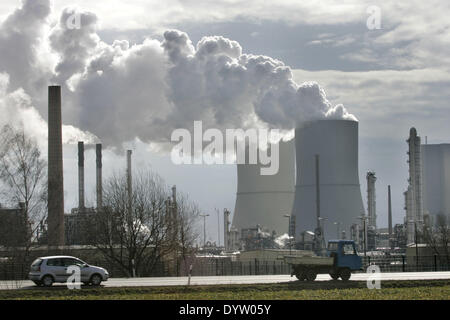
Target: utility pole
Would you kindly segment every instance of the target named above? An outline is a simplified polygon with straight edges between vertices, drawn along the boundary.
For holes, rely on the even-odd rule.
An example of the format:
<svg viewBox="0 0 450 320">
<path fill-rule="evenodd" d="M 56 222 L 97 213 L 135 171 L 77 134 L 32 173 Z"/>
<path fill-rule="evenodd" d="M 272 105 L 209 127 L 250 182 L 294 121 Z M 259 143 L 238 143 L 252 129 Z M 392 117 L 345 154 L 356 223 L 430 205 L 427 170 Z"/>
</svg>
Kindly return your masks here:
<svg viewBox="0 0 450 320">
<path fill-rule="evenodd" d="M 203 247 L 205 247 L 206 243 L 206 217 L 210 216 L 208 215 L 210 214 L 202 214 L 204 215 L 200 215 L 200 217 L 203 217 L 204 223 L 204 236 Z"/>
</svg>

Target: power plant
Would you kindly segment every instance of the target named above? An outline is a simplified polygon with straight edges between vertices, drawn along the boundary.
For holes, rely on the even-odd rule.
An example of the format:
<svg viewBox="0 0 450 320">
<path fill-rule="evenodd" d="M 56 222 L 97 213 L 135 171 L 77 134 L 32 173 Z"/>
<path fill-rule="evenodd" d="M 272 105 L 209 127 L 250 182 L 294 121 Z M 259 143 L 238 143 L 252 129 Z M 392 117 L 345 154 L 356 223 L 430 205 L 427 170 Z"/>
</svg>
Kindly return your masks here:
<svg viewBox="0 0 450 320">
<path fill-rule="evenodd" d="M 349 120 L 318 120 L 305 123 L 295 130 L 295 140 L 279 142 L 279 172 L 274 175 L 261 175 L 262 164 L 237 164 L 237 188 L 235 208 L 232 223 L 230 223 L 231 211 L 224 210 L 224 246 L 226 251 L 244 249 L 243 243 L 256 247 L 261 243 L 269 243 L 278 235 L 288 234 L 297 244 L 304 241 L 304 247 L 324 247 L 327 240 L 335 237 L 344 239 L 347 231 L 362 249 L 376 250 L 377 223 L 375 183 L 377 179 L 375 172 L 369 171 L 367 175 L 367 216 L 364 209 L 358 173 L 358 122 Z M 63 161 L 62 155 L 61 90 L 60 86 L 49 86 L 48 155 L 48 205 L 47 231 L 49 247 L 83 242 L 76 229 L 83 229 L 81 223 L 103 207 L 102 174 L 102 144 L 96 144 L 96 208 L 86 208 L 85 189 L 85 145 L 83 141 L 78 141 L 78 206 L 69 214 L 64 214 Z M 450 202 L 446 196 L 450 189 L 450 144 L 422 145 L 415 129 L 411 128 L 408 143 L 409 169 L 408 190 L 404 193 L 406 214 L 405 223 L 406 244 L 416 243 L 416 232 L 423 229 L 425 215 L 449 214 Z M 386 236 L 389 247 L 393 247 L 401 228 L 392 226 L 391 192 L 388 186 L 388 228 Z M 131 150 L 126 151 L 126 181 L 129 207 L 132 201 Z M 172 189 L 173 196 L 167 208 L 171 208 L 176 201 L 176 188 Z M 259 239 L 249 239 L 253 236 Z"/>
<path fill-rule="evenodd" d="M 340 223 L 342 230 L 349 230 L 351 225 L 357 222 L 357 218 L 364 214 L 364 210 L 360 187 L 358 169 L 358 122 L 347 120 L 319 120 L 310 122 L 295 130 L 296 162 L 296 175 L 295 200 L 292 215 L 296 217 L 296 230 L 295 235 L 296 239 L 302 239 L 302 233 L 320 229 L 326 240 L 335 234 L 333 222 Z"/>
<path fill-rule="evenodd" d="M 293 140 L 286 142 L 280 141 L 279 148 L 279 170 L 277 174 L 273 175 L 261 175 L 260 170 L 262 166 L 260 163 L 254 164 L 237 164 L 237 187 L 236 200 L 232 226 L 240 231 L 247 228 L 253 228 L 257 225 L 267 228 L 279 234 L 288 233 L 288 224 L 282 216 L 291 212 L 294 196 L 294 175 L 295 169 Z"/>
</svg>

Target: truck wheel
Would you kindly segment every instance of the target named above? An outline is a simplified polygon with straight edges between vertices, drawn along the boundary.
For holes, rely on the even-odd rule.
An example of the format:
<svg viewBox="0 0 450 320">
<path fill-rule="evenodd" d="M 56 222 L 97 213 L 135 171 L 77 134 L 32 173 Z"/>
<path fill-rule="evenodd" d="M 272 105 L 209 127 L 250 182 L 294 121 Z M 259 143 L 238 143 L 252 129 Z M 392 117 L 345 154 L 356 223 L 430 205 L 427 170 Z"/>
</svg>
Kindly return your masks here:
<svg viewBox="0 0 450 320">
<path fill-rule="evenodd" d="M 329 273 L 330 277 L 334 280 L 338 280 L 339 278 L 339 274 L 336 272 L 333 272 Z"/>
<path fill-rule="evenodd" d="M 341 268 L 340 275 L 340 276 L 343 281 L 347 281 L 349 280 L 351 276 L 351 272 L 350 269 L 346 268 L 342 269 Z"/>
<path fill-rule="evenodd" d="M 305 280 L 306 276 L 304 272 L 302 271 L 298 272 L 294 275 L 296 276 L 298 280 L 303 281 Z"/>
<path fill-rule="evenodd" d="M 314 281 L 316 279 L 317 275 L 317 274 L 314 270 L 310 269 L 308 271 L 307 269 L 306 275 L 306 279 L 309 281 Z"/>
<path fill-rule="evenodd" d="M 297 268 L 295 271 L 295 275 L 299 281 L 304 281 L 306 278 L 306 274 L 304 269 L 302 268 Z"/>
</svg>

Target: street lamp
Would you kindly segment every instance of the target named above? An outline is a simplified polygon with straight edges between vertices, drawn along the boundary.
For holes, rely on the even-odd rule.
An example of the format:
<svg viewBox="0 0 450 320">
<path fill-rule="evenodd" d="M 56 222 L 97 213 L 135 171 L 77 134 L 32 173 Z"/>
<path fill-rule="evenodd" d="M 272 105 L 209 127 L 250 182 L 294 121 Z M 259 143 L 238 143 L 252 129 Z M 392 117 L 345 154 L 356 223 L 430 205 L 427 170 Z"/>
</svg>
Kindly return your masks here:
<svg viewBox="0 0 450 320">
<path fill-rule="evenodd" d="M 210 214 L 203 214 L 198 216 L 203 217 L 204 223 L 204 240 L 203 247 L 205 247 L 206 243 L 206 217 L 210 216 L 208 215 Z"/>
<path fill-rule="evenodd" d="M 288 237 L 289 245 L 290 255 L 292 250 L 291 235 L 291 215 L 287 214 L 285 214 L 284 217 L 288 218 Z"/>
</svg>

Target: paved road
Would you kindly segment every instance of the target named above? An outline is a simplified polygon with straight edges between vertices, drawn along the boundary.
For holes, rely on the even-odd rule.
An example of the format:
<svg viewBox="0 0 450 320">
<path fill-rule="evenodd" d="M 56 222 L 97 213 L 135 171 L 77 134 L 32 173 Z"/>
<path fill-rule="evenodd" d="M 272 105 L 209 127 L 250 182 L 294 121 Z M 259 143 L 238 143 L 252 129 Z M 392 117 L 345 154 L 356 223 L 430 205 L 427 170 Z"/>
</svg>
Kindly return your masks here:
<svg viewBox="0 0 450 320">
<path fill-rule="evenodd" d="M 191 277 L 191 285 L 205 285 L 228 284 L 254 284 L 273 283 L 297 281 L 297 279 L 288 275 L 263 275 L 259 276 L 225 276 Z M 106 287 L 125 287 L 166 286 L 187 285 L 188 277 L 153 277 L 151 278 L 112 278 L 102 284 Z M 450 272 L 406 272 L 402 273 L 381 273 L 381 280 L 429 280 L 450 279 Z M 3 281 L 0 281 L 0 289 L 29 288 L 37 288 L 31 281 L 23 281 L 19 283 Z M 351 281 L 366 281 L 370 275 L 365 273 L 356 273 L 351 276 Z M 326 274 L 321 274 L 317 276 L 316 281 L 327 281 L 331 280 L 330 276 Z M 65 284 L 55 284 L 55 286 L 65 286 Z"/>
</svg>

